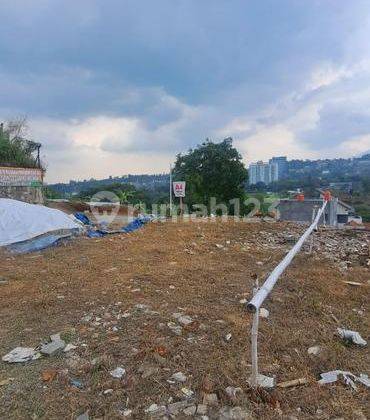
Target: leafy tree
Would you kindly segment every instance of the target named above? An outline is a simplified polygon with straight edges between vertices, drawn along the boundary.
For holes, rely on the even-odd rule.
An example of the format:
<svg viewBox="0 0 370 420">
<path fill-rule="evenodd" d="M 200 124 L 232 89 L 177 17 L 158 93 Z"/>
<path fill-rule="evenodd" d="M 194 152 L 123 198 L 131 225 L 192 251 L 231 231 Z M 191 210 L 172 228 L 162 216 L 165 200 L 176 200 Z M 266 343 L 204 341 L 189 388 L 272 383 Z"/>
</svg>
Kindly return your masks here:
<svg viewBox="0 0 370 420">
<path fill-rule="evenodd" d="M 24 136 L 26 129 L 26 119 L 18 119 L 20 120 L 11 121 L 6 124 L 0 124 L 0 164 L 5 165 L 11 165 L 23 167 L 41 167 L 39 156 L 39 150 L 41 145 L 30 140 L 25 139 Z M 36 151 L 36 157 L 34 154 Z"/>
<path fill-rule="evenodd" d="M 233 147 L 231 137 L 219 143 L 214 143 L 208 139 L 203 143 L 184 155 L 178 154 L 174 169 L 174 180 L 186 180 L 186 195 L 185 202 L 190 205 L 195 203 L 209 205 L 211 197 L 215 197 L 218 203 L 223 203 L 228 205 L 229 201 L 236 198 L 242 199 L 244 196 L 245 184 L 247 180 L 248 173 L 242 161 L 242 157 L 238 151 Z"/>
</svg>

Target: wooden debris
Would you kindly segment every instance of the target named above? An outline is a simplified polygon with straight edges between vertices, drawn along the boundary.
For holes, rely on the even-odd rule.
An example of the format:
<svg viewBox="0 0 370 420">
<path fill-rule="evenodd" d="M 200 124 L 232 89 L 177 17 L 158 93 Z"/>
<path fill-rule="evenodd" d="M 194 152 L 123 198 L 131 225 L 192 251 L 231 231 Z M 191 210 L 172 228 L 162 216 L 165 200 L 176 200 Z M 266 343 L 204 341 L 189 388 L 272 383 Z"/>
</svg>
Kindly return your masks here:
<svg viewBox="0 0 370 420">
<path fill-rule="evenodd" d="M 308 383 L 309 382 L 307 378 L 298 378 L 298 379 L 282 382 L 277 384 L 277 387 L 283 388 L 287 388 L 297 386 L 304 385 Z"/>
</svg>

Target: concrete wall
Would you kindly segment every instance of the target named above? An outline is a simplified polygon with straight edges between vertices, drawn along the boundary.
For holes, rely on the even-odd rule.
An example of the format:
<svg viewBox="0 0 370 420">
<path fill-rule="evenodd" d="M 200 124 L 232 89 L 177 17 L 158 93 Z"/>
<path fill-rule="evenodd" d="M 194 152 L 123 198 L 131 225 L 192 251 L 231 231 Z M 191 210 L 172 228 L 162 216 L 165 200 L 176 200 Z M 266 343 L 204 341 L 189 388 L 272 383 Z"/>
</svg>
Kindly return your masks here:
<svg viewBox="0 0 370 420">
<path fill-rule="evenodd" d="M 44 202 L 42 187 L 31 187 L 9 186 L 0 186 L 0 198 L 9 198 L 34 204 L 43 204 Z"/>
<path fill-rule="evenodd" d="M 290 200 L 281 200 L 277 208 L 279 212 L 279 220 L 311 223 L 314 206 L 318 209 L 322 207 L 322 200 L 306 200 L 302 201 L 294 200 Z M 331 219 L 330 214 L 332 211 L 331 206 L 331 202 L 329 202 L 326 208 L 325 214 L 326 224 L 335 224 L 335 221 Z M 324 220 L 322 216 L 319 223 L 322 224 Z"/>
<path fill-rule="evenodd" d="M 42 169 L 36 168 L 28 168 L 12 167 L 0 166 L 0 197 L 18 200 L 30 203 L 41 204 L 44 202 L 43 191 L 42 187 L 43 183 L 43 173 Z"/>
</svg>

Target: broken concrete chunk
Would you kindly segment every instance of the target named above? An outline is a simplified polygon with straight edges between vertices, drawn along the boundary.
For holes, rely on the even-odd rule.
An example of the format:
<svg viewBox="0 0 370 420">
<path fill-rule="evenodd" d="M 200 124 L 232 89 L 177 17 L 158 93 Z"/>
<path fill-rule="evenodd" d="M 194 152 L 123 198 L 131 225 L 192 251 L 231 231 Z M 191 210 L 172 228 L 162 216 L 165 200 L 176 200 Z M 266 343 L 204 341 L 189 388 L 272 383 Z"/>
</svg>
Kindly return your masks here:
<svg viewBox="0 0 370 420">
<path fill-rule="evenodd" d="M 177 415 L 179 412 L 180 411 L 192 405 L 192 403 L 187 400 L 182 400 L 184 401 L 179 401 L 168 405 L 168 413 L 171 415 Z"/>
<path fill-rule="evenodd" d="M 309 355 L 315 355 L 315 356 L 319 354 L 321 350 L 321 347 L 319 346 L 311 346 L 313 347 L 309 347 L 307 351 Z"/>
<path fill-rule="evenodd" d="M 195 405 L 191 405 L 193 406 L 190 406 L 184 409 L 183 412 L 186 416 L 191 416 L 195 415 L 197 408 Z"/>
<path fill-rule="evenodd" d="M 187 378 L 182 372 L 178 372 L 174 374 L 171 377 L 171 379 L 175 380 L 177 382 L 186 382 Z"/>
<path fill-rule="evenodd" d="M 59 351 L 63 350 L 66 346 L 65 342 L 63 340 L 59 339 L 60 340 L 54 340 L 49 343 L 43 344 L 42 345 L 40 351 L 43 354 L 50 356 L 58 352 Z"/>
<path fill-rule="evenodd" d="M 242 392 L 242 389 L 240 387 L 236 387 L 228 386 L 225 390 L 226 393 L 230 399 L 235 399 L 237 395 L 237 394 Z"/>
<path fill-rule="evenodd" d="M 146 413 L 150 415 L 161 416 L 165 415 L 167 410 L 165 406 L 158 406 L 158 405 L 154 403 L 155 404 L 151 404 L 148 408 L 144 410 L 145 412 Z"/>
<path fill-rule="evenodd" d="M 347 371 L 337 370 L 327 372 L 320 374 L 321 378 L 318 382 L 320 385 L 333 383 L 337 381 L 341 377 L 343 377 L 344 383 L 350 387 L 355 390 L 357 389 L 355 382 L 359 382 L 366 386 L 366 387 L 370 387 L 370 380 L 366 374 L 362 374 L 358 377 L 350 372 Z"/>
<path fill-rule="evenodd" d="M 273 388 L 275 385 L 275 378 L 273 377 L 269 377 L 265 375 L 261 374 L 258 374 L 257 379 L 257 385 L 263 388 Z M 251 383 L 251 380 L 248 381 Z"/>
<path fill-rule="evenodd" d="M 120 367 L 117 367 L 117 368 L 111 371 L 110 370 L 110 374 L 113 378 L 120 379 L 124 376 L 126 372 L 124 368 Z"/>
<path fill-rule="evenodd" d="M 66 352 L 68 352 L 77 348 L 78 347 L 70 343 L 68 344 L 67 344 L 63 351 Z"/>
<path fill-rule="evenodd" d="M 260 308 L 259 314 L 261 318 L 268 318 L 269 316 L 269 312 L 268 310 L 264 308 Z"/>
<path fill-rule="evenodd" d="M 177 319 L 179 323 L 185 326 L 190 324 L 194 321 L 193 320 L 190 316 L 184 315 L 181 316 Z"/>
<path fill-rule="evenodd" d="M 181 387 L 181 392 L 187 397 L 189 398 L 193 396 L 194 394 L 194 392 L 188 388 L 184 387 L 182 389 Z"/>
<path fill-rule="evenodd" d="M 53 341 L 59 341 L 61 340 L 60 333 L 58 333 L 56 334 L 50 335 L 50 340 Z"/>
<path fill-rule="evenodd" d="M 367 346 L 367 343 L 361 336 L 358 332 L 339 328 L 337 328 L 337 331 L 340 337 L 346 341 L 348 341 L 361 346 Z"/>
<path fill-rule="evenodd" d="M 6 355 L 2 357 L 3 362 L 14 363 L 21 363 L 26 362 L 31 360 L 35 360 L 41 357 L 40 353 L 39 353 L 32 348 L 18 347 L 14 349 Z"/>
</svg>

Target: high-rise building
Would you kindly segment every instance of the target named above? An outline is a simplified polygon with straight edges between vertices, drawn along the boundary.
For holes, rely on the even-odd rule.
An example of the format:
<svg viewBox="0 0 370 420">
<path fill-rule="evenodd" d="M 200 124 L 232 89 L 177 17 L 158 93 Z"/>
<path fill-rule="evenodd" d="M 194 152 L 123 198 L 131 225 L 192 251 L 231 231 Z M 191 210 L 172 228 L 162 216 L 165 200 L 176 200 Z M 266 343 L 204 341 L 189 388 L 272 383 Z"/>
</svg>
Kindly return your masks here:
<svg viewBox="0 0 370 420">
<path fill-rule="evenodd" d="M 269 164 L 277 164 L 278 166 L 278 179 L 282 179 L 287 177 L 288 175 L 288 164 L 287 157 L 285 156 L 280 156 L 278 157 L 273 157 L 269 160 Z"/>
<path fill-rule="evenodd" d="M 251 163 L 249 167 L 249 184 L 252 185 L 259 183 L 269 184 L 278 180 L 279 178 L 279 168 L 277 163 L 266 163 L 262 161 L 259 161 L 255 163 Z"/>
</svg>

